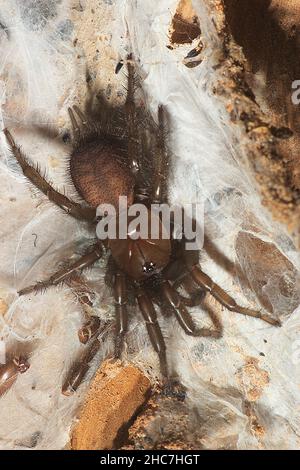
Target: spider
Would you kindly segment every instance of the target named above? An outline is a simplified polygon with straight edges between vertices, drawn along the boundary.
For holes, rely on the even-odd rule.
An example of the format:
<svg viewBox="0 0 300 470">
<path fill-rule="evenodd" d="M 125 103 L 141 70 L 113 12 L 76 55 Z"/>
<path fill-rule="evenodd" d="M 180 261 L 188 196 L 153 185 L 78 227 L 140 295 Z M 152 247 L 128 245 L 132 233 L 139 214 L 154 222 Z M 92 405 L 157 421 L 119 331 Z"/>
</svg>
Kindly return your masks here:
<svg viewBox="0 0 300 470">
<path fill-rule="evenodd" d="M 102 115 L 98 126 L 77 106 L 68 109 L 74 135 L 69 167 L 71 179 L 83 203 L 74 202 L 56 190 L 27 159 L 7 128 L 4 132 L 9 145 L 25 176 L 51 201 L 72 217 L 85 221 L 95 227 L 97 222 L 96 209 L 100 204 L 110 203 L 117 209 L 120 196 L 127 196 L 128 206 L 136 202 L 143 204 L 150 213 L 151 204 L 167 202 L 167 188 L 169 161 L 169 153 L 166 143 L 166 133 L 167 115 L 164 106 L 158 105 L 158 125 L 148 120 L 141 120 L 141 110 L 136 104 L 135 94 L 137 85 L 132 55 L 127 56 L 127 90 L 125 103 L 121 110 L 122 120 L 115 116 Z M 126 239 L 97 240 L 88 252 L 67 267 L 60 269 L 46 280 L 20 290 L 19 296 L 60 284 L 97 262 L 105 252 L 110 253 L 110 263 L 112 267 L 115 310 L 115 358 L 121 358 L 125 335 L 128 329 L 129 293 L 132 293 L 146 324 L 151 343 L 159 357 L 161 374 L 168 381 L 169 375 L 165 341 L 157 319 L 156 306 L 166 312 L 174 314 L 185 333 L 192 336 L 220 338 L 222 334 L 222 323 L 211 314 L 213 328 L 196 327 L 188 308 L 201 304 L 206 293 L 210 294 L 228 310 L 260 319 L 274 326 L 280 326 L 279 321 L 264 313 L 241 306 L 206 274 L 201 270 L 198 251 L 189 252 L 185 249 L 184 236 L 180 242 L 171 236 L 167 239 L 132 239 L 128 232 Z M 75 390 L 81 382 L 91 360 L 99 347 L 99 341 L 94 339 L 101 327 L 98 317 L 92 317 L 79 332 L 79 340 L 88 346 L 83 355 L 72 369 L 63 387 L 63 393 L 68 394 Z"/>
</svg>

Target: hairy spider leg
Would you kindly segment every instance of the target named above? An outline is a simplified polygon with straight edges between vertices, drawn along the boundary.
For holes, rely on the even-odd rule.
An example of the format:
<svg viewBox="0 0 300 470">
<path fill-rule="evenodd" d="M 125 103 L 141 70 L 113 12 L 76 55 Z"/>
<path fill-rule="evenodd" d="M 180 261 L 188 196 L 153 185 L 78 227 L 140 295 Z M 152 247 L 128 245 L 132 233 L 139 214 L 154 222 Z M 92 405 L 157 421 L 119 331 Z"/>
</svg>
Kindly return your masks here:
<svg viewBox="0 0 300 470">
<path fill-rule="evenodd" d="M 168 371 L 166 353 L 166 347 L 164 339 L 158 322 L 156 312 L 152 301 L 147 292 L 144 288 L 141 287 L 136 290 L 136 295 L 139 307 L 139 308 L 146 323 L 146 327 L 151 341 L 152 346 L 157 353 L 159 357 L 160 363 L 160 368 L 162 376 L 166 378 L 168 377 Z"/>
<path fill-rule="evenodd" d="M 126 279 L 125 274 L 118 270 L 115 274 L 114 291 L 115 310 L 116 318 L 116 323 L 115 346 L 115 358 L 120 358 L 122 353 L 124 342 L 124 338 L 126 333 L 128 329 L 128 322 L 127 299 L 127 292 Z"/>
<path fill-rule="evenodd" d="M 110 329 L 110 324 L 106 322 L 102 323 L 98 317 L 92 316 L 88 322 L 84 324 L 82 328 L 78 332 L 80 342 L 85 345 L 84 349 L 79 354 L 68 371 L 62 386 L 62 393 L 67 396 L 72 395 L 78 388 L 85 379 L 91 366 L 91 363 L 100 348 L 101 344 L 105 339 Z M 101 333 L 101 340 L 98 338 Z"/>
<path fill-rule="evenodd" d="M 86 116 L 85 115 L 77 105 L 74 105 L 73 108 L 76 113 L 80 119 L 83 126 L 85 127 L 89 127 L 90 124 Z"/>
<path fill-rule="evenodd" d="M 95 220 L 96 214 L 95 209 L 85 207 L 80 204 L 70 200 L 69 198 L 55 190 L 46 180 L 41 174 L 38 168 L 36 168 L 28 163 L 27 159 L 23 154 L 19 146 L 17 146 L 9 130 L 4 129 L 4 133 L 10 146 L 12 152 L 19 164 L 25 177 L 38 189 L 45 195 L 46 195 L 51 202 L 53 202 L 65 212 L 77 219 L 91 222 Z"/>
<path fill-rule="evenodd" d="M 200 288 L 193 280 L 190 274 L 188 273 L 173 283 L 173 288 L 177 289 L 180 287 L 184 289 L 188 295 L 188 297 L 181 294 L 179 294 L 181 300 L 186 306 L 193 307 L 197 306 L 201 304 L 206 294 L 206 291 Z"/>
<path fill-rule="evenodd" d="M 203 272 L 199 266 L 194 265 L 191 270 L 191 274 L 193 279 L 200 287 L 208 292 L 221 304 L 229 310 L 233 312 L 242 314 L 248 316 L 254 317 L 262 320 L 274 326 L 281 326 L 280 320 L 272 318 L 272 317 L 261 312 L 243 307 L 237 304 L 236 301 L 211 279 L 208 275 Z"/>
<path fill-rule="evenodd" d="M 152 194 L 152 203 L 161 203 L 165 195 L 166 190 L 166 186 L 168 167 L 168 161 L 169 157 L 165 143 L 166 133 L 165 126 L 166 128 L 166 115 L 164 107 L 161 105 L 159 105 L 158 110 L 158 125 L 156 141 L 156 153 L 155 151 L 156 159 L 155 170 Z"/>
<path fill-rule="evenodd" d="M 63 282 L 72 276 L 72 274 L 82 270 L 90 266 L 102 257 L 103 251 L 101 246 L 98 242 L 90 252 L 83 256 L 79 258 L 76 262 L 72 264 L 68 267 L 61 269 L 52 275 L 49 279 L 45 281 L 39 282 L 33 285 L 20 290 L 18 295 L 24 295 L 32 292 L 36 292 L 40 290 L 43 290 L 51 286 L 57 285 Z"/>
<path fill-rule="evenodd" d="M 79 138 L 80 134 L 80 127 L 78 124 L 72 108 L 68 108 L 68 111 L 72 127 L 74 136 L 76 141 Z"/>
<path fill-rule="evenodd" d="M 84 130 L 91 129 L 93 129 L 93 125 L 77 105 L 73 105 L 75 106 L 68 108 L 68 111 L 72 126 L 74 138 L 75 140 L 75 144 L 79 144 L 81 137 L 82 139 L 82 131 L 77 121 L 76 117 L 74 113 L 78 116 L 82 125 Z"/>
<path fill-rule="evenodd" d="M 140 165 L 138 157 L 139 153 L 138 146 L 139 141 L 137 119 L 136 112 L 136 108 L 134 98 L 136 84 L 135 83 L 135 69 L 132 60 L 132 54 L 129 54 L 127 58 L 127 94 L 125 104 L 125 110 L 127 122 L 128 138 L 128 155 L 130 163 L 131 171 L 137 178 L 140 171 Z"/>
<path fill-rule="evenodd" d="M 68 372 L 64 382 L 62 386 L 62 392 L 65 396 L 69 396 L 73 394 L 77 389 L 84 379 L 90 367 L 91 362 L 99 350 L 101 344 L 98 339 L 93 339 L 86 347 L 83 353 L 81 353 L 78 359 L 74 362 L 72 366 Z"/>
<path fill-rule="evenodd" d="M 216 328 L 215 330 L 208 328 L 198 328 L 195 324 L 191 316 L 186 307 L 182 301 L 178 292 L 174 289 L 169 281 L 166 280 L 161 283 L 161 291 L 163 298 L 168 305 L 173 310 L 180 325 L 187 335 L 194 336 L 210 337 L 219 338 L 221 334 L 219 323 L 216 321 L 216 317 L 212 319 L 213 323 Z"/>
</svg>

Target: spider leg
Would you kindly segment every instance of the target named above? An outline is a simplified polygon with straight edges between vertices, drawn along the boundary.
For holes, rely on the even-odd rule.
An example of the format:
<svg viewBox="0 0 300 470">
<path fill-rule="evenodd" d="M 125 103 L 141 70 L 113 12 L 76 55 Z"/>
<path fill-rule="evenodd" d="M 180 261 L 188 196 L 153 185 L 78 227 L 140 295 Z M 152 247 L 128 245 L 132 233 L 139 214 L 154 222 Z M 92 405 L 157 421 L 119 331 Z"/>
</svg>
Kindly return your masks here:
<svg viewBox="0 0 300 470">
<path fill-rule="evenodd" d="M 187 297 L 180 295 L 181 300 L 186 306 L 193 307 L 198 306 L 201 304 L 205 311 L 209 316 L 212 322 L 216 329 L 219 333 L 221 338 L 223 332 L 223 328 L 222 324 L 213 310 L 207 305 L 206 305 L 204 300 L 206 295 L 206 293 L 203 289 L 199 288 L 193 280 L 190 273 L 181 280 L 180 284 L 185 290 L 188 294 L 189 297 Z M 176 283 L 174 283 L 173 288 L 175 287 Z"/>
<path fill-rule="evenodd" d="M 195 324 L 190 314 L 186 308 L 180 296 L 176 290 L 172 287 L 170 282 L 165 280 L 161 286 L 161 291 L 164 299 L 174 312 L 178 321 L 180 325 L 186 333 L 191 336 L 198 336 L 219 338 L 221 334 L 219 322 L 217 323 L 212 317 L 212 320 L 216 329 L 214 330 L 207 328 L 198 328 Z"/>
<path fill-rule="evenodd" d="M 99 317 L 95 316 L 91 316 L 81 327 L 78 331 L 78 335 L 79 341 L 83 344 L 87 344 L 89 340 L 96 336 L 100 329 L 101 323 Z"/>
<path fill-rule="evenodd" d="M 192 278 L 190 274 L 188 274 L 173 283 L 173 288 L 177 290 L 180 286 L 188 293 L 188 297 L 179 294 L 181 300 L 186 306 L 193 307 L 197 306 L 201 304 L 206 294 L 205 290 L 200 288 L 199 287 Z"/>
<path fill-rule="evenodd" d="M 83 353 L 81 353 L 68 372 L 64 382 L 62 386 L 62 394 L 66 396 L 72 395 L 77 389 L 83 381 L 90 367 L 90 363 L 97 353 L 99 349 L 101 344 L 98 339 L 95 339 L 91 344 L 87 346 Z"/>
<path fill-rule="evenodd" d="M 82 276 L 80 272 L 75 272 L 74 270 L 71 277 L 65 280 L 66 284 L 69 286 L 79 302 L 84 308 L 93 306 L 93 302 L 92 300 L 94 293 L 88 286 Z"/>
<path fill-rule="evenodd" d="M 12 152 L 19 164 L 25 177 L 29 179 L 34 186 L 40 190 L 43 194 L 47 196 L 50 201 L 53 202 L 68 214 L 80 220 L 92 221 L 95 219 L 96 213 L 95 209 L 84 207 L 77 203 L 72 201 L 64 195 L 55 190 L 40 173 L 38 169 L 31 165 L 30 165 L 12 136 L 8 129 L 4 129 L 4 133 L 11 148 Z"/>
<path fill-rule="evenodd" d="M 80 133 L 80 128 L 78 124 L 72 108 L 68 108 L 68 111 L 72 126 L 73 132 L 75 139 L 76 139 L 79 137 Z"/>
<path fill-rule="evenodd" d="M 79 117 L 84 127 L 89 125 L 89 122 L 86 116 L 85 115 L 77 105 L 74 105 L 73 108 L 75 112 Z"/>
<path fill-rule="evenodd" d="M 135 75 L 134 66 L 132 62 L 132 54 L 129 54 L 127 58 L 127 70 L 128 74 L 127 79 L 127 95 L 125 105 L 125 109 L 127 121 L 128 135 L 128 155 L 130 160 L 130 164 L 131 170 L 134 175 L 138 175 L 140 169 L 140 165 L 138 159 L 138 150 L 137 145 L 138 141 L 137 130 L 136 108 L 134 100 L 135 84 Z"/>
<path fill-rule="evenodd" d="M 199 286 L 207 291 L 221 304 L 226 307 L 230 311 L 253 317 L 258 318 L 274 326 L 281 326 L 280 320 L 272 318 L 272 317 L 261 312 L 246 308 L 238 305 L 234 299 L 224 291 L 221 287 L 214 283 L 212 279 L 206 274 L 196 265 L 191 269 L 191 274 L 193 279 Z"/>
<path fill-rule="evenodd" d="M 187 297 L 181 294 L 178 294 L 181 301 L 185 306 L 190 307 L 195 307 L 201 305 L 202 302 L 204 298 L 203 291 L 201 291 L 191 297 Z"/>
<path fill-rule="evenodd" d="M 22 289 L 18 292 L 20 296 L 21 295 L 27 294 L 32 292 L 36 292 L 58 284 L 64 281 L 72 275 L 72 274 L 82 270 L 93 264 L 102 257 L 103 252 L 100 244 L 96 244 L 91 252 L 83 256 L 78 260 L 70 266 L 62 269 L 53 274 L 48 280 L 40 282 Z"/>
<path fill-rule="evenodd" d="M 115 358 L 120 358 L 123 348 L 124 338 L 128 328 L 128 322 L 127 299 L 127 291 L 126 280 L 125 276 L 121 271 L 117 271 L 115 275 L 114 292 L 115 305 L 116 319 L 116 328 L 115 351 Z"/>
<path fill-rule="evenodd" d="M 152 203 L 161 203 L 163 196 L 165 188 L 167 177 L 166 173 L 168 166 L 168 156 L 167 149 L 165 143 L 165 133 L 166 135 L 165 126 L 166 118 L 164 108 L 161 104 L 158 108 L 158 127 L 156 141 L 156 165 L 153 186 L 152 199 Z"/>
<path fill-rule="evenodd" d="M 141 312 L 146 323 L 147 330 L 153 347 L 159 356 L 161 373 L 163 377 L 168 378 L 168 371 L 166 355 L 166 348 L 165 343 L 157 318 L 156 312 L 152 301 L 147 293 L 144 288 L 139 288 L 136 293 L 138 304 Z"/>
<path fill-rule="evenodd" d="M 66 375 L 62 388 L 62 393 L 67 396 L 69 396 L 73 394 L 85 379 L 91 365 L 92 361 L 99 350 L 101 345 L 109 331 L 107 322 L 101 325 L 97 317 L 92 317 L 90 322 L 83 325 L 82 329 L 78 331 L 80 342 L 86 345 L 84 348 L 79 354 L 71 366 Z M 101 333 L 101 339 L 98 338 Z M 81 332 L 83 336 L 80 336 Z"/>
<path fill-rule="evenodd" d="M 80 127 L 78 124 L 76 117 L 74 113 L 74 111 L 79 118 L 84 130 L 85 131 L 90 128 L 90 129 L 94 128 L 92 124 L 81 110 L 77 105 L 72 106 L 74 107 L 68 108 L 68 111 L 71 122 L 75 141 L 75 143 L 78 144 L 82 136 L 82 132 Z"/>
</svg>

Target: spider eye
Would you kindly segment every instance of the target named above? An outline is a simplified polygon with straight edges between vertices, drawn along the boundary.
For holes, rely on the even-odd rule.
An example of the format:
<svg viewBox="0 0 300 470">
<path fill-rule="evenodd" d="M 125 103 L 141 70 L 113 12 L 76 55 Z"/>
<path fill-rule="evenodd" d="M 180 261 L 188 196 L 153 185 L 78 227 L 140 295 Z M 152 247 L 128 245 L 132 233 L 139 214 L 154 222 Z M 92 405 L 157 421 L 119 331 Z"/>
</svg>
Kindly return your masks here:
<svg viewBox="0 0 300 470">
<path fill-rule="evenodd" d="M 143 265 L 143 269 L 142 267 L 144 273 L 148 274 L 153 272 L 154 271 L 156 266 L 155 263 L 151 262 L 147 262 Z"/>
</svg>

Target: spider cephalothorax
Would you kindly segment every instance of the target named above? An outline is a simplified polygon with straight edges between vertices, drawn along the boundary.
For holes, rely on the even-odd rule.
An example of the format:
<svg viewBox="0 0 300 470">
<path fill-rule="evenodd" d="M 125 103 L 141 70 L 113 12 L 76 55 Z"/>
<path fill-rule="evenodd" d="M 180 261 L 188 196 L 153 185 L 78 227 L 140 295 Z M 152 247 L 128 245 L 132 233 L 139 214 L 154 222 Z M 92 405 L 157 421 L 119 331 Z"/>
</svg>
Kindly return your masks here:
<svg viewBox="0 0 300 470">
<path fill-rule="evenodd" d="M 171 255 L 171 240 L 162 236 L 161 223 L 159 216 L 149 212 L 147 218 L 147 227 L 151 225 L 151 220 L 157 217 L 157 222 L 159 226 L 159 230 L 158 237 L 154 238 L 148 236 L 144 238 L 139 237 L 135 238 L 135 230 L 131 231 L 127 231 L 127 237 L 122 239 L 118 238 L 110 239 L 108 243 L 113 258 L 120 269 L 129 276 L 132 280 L 141 282 L 159 273 L 169 264 Z M 128 221 L 130 224 L 130 217 Z"/>
<path fill-rule="evenodd" d="M 113 284 L 116 318 L 116 340 L 115 355 L 119 358 L 128 325 L 128 291 L 133 293 L 143 317 L 153 346 L 159 356 L 162 375 L 168 376 L 165 342 L 157 318 L 155 305 L 174 314 L 184 331 L 190 335 L 220 338 L 223 326 L 215 316 L 211 317 L 214 328 L 201 328 L 196 326 L 187 308 L 200 304 L 206 291 L 229 310 L 261 319 L 273 325 L 279 325 L 278 320 L 260 312 L 239 306 L 222 288 L 217 285 L 202 271 L 198 262 L 198 253 L 188 254 L 184 247 L 184 234 L 181 242 L 174 240 L 171 231 L 169 237 L 161 237 L 162 223 L 159 215 L 150 212 L 152 203 L 167 203 L 166 188 L 168 177 L 168 152 L 165 143 L 166 114 L 162 105 L 158 109 L 158 125 L 149 118 L 141 119 L 141 110 L 136 107 L 134 97 L 135 84 L 133 63 L 130 55 L 127 60 L 128 80 L 126 101 L 121 113 L 123 117 L 120 133 L 120 120 L 114 126 L 115 120 L 111 119 L 109 126 L 104 125 L 105 117 L 98 127 L 85 116 L 77 106 L 69 109 L 74 135 L 74 144 L 70 159 L 70 176 L 75 187 L 83 200 L 83 204 L 75 203 L 54 189 L 28 161 L 7 129 L 5 133 L 13 153 L 27 178 L 53 202 L 70 215 L 96 226 L 96 208 L 102 204 L 109 204 L 117 209 L 120 197 L 126 196 L 129 208 L 135 201 L 146 207 L 148 219 L 158 217 L 159 236 L 153 240 L 150 236 L 134 240 L 128 230 L 127 237 L 117 237 L 95 243 L 87 253 L 70 266 L 60 269 L 47 280 L 21 290 L 21 295 L 67 281 L 71 276 L 92 265 L 102 257 L 104 248 L 110 251 L 113 269 Z M 63 386 L 63 393 L 68 394 L 77 388 L 85 374 L 89 363 L 99 348 L 97 336 L 101 327 L 98 317 L 92 317 L 79 332 L 79 340 L 86 345 L 85 353 L 72 369 Z"/>
</svg>

